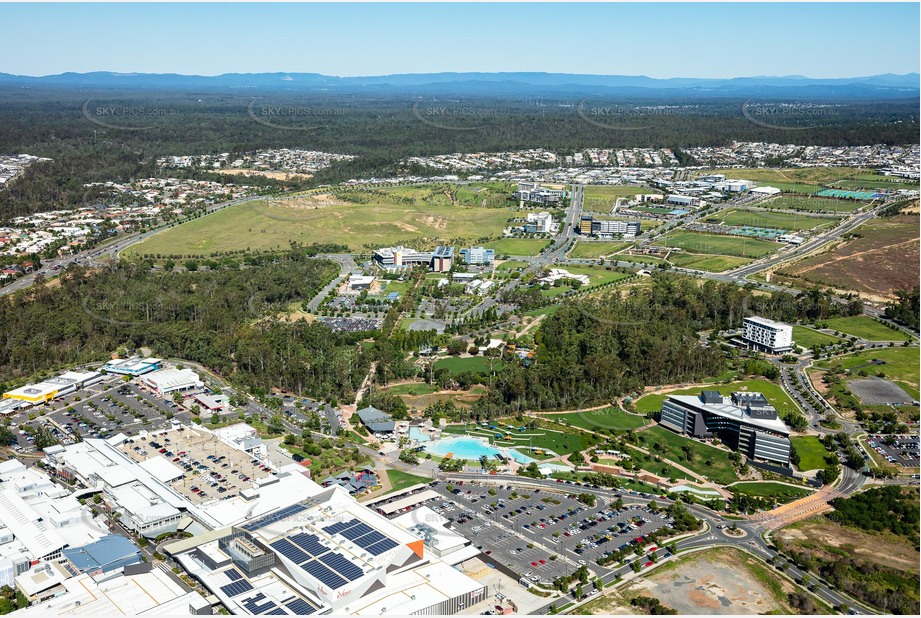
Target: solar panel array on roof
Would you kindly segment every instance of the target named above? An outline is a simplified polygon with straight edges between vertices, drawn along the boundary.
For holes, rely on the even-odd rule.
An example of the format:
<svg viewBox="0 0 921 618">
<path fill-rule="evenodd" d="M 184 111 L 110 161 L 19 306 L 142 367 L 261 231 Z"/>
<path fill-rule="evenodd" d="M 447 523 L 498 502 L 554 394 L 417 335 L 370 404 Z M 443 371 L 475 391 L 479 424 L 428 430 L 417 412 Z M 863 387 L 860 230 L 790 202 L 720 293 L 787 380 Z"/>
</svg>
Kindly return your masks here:
<svg viewBox="0 0 921 618">
<path fill-rule="evenodd" d="M 241 528 L 251 532 L 260 529 L 273 523 L 287 518 L 307 509 L 307 507 L 301 504 L 295 504 L 247 523 L 241 526 Z"/>
<path fill-rule="evenodd" d="M 375 556 L 379 555 L 399 545 L 397 542 L 376 531 L 368 525 L 355 519 L 344 522 L 338 522 L 322 529 L 331 534 L 339 534 L 355 543 Z"/>
<path fill-rule="evenodd" d="M 385 538 L 384 540 L 369 546 L 365 549 L 374 556 L 377 556 L 398 546 L 398 543 L 389 538 Z"/>
<path fill-rule="evenodd" d="M 346 580 L 324 565 L 316 560 L 312 560 L 300 566 L 305 570 L 305 571 L 332 589 L 337 589 L 347 582 Z"/>
<path fill-rule="evenodd" d="M 352 519 L 345 522 L 337 522 L 323 528 L 324 531 L 330 534 L 334 534 L 339 533 L 344 530 L 360 522 L 356 519 Z"/>
<path fill-rule="evenodd" d="M 265 593 L 259 592 L 251 597 L 243 600 L 240 604 L 248 610 L 253 615 L 257 615 L 264 614 L 279 607 L 274 601 L 267 599 Z"/>
<path fill-rule="evenodd" d="M 290 541 L 305 552 L 316 558 L 330 549 L 320 543 L 319 538 L 315 535 L 302 532 L 288 537 Z"/>
<path fill-rule="evenodd" d="M 374 529 L 362 522 L 357 522 L 356 524 L 341 531 L 340 534 L 346 538 L 353 541 L 357 538 L 374 531 Z"/>
<path fill-rule="evenodd" d="M 231 568 L 223 572 L 231 581 L 236 581 L 242 579 L 242 576 L 235 568 Z"/>
<path fill-rule="evenodd" d="M 243 580 L 238 580 L 226 585 L 221 586 L 221 590 L 229 597 L 233 597 L 252 590 L 253 588 L 249 581 Z"/>
<path fill-rule="evenodd" d="M 268 612 L 267 611 L 265 615 L 288 615 L 286 611 L 282 608 L 281 607 L 277 607 Z"/>
<path fill-rule="evenodd" d="M 313 613 L 316 611 L 316 607 L 309 603 L 305 599 L 297 598 L 286 603 L 286 607 L 298 615 L 308 615 Z"/>
<path fill-rule="evenodd" d="M 364 571 L 359 567 L 348 560 L 342 554 L 331 552 L 320 557 L 319 560 L 331 568 L 349 581 L 353 581 L 363 575 Z"/>
<path fill-rule="evenodd" d="M 311 555 L 303 551 L 293 544 L 290 540 L 285 538 L 275 541 L 270 544 L 273 549 L 286 558 L 297 564 L 304 562 L 310 559 Z"/>
</svg>

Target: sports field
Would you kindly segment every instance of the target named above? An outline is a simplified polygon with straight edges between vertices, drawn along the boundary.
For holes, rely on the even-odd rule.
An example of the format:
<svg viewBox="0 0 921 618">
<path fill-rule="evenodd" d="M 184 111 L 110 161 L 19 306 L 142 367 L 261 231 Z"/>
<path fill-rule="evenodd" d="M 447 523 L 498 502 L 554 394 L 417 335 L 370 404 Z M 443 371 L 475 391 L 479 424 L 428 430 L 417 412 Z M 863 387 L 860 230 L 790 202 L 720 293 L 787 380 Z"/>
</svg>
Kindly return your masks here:
<svg viewBox="0 0 921 618">
<path fill-rule="evenodd" d="M 850 213 L 866 204 L 851 200 L 811 197 L 782 196 L 777 198 L 757 204 L 760 208 L 783 210 L 794 210 L 839 213 Z"/>
<path fill-rule="evenodd" d="M 685 231 L 675 231 L 667 234 L 659 244 L 666 244 L 670 247 L 677 247 L 691 252 L 742 257 L 757 258 L 773 253 L 779 249 L 781 245 L 768 241 L 740 237 L 719 235 Z"/>
<path fill-rule="evenodd" d="M 846 317 L 832 318 L 823 320 L 822 324 L 828 328 L 850 335 L 873 341 L 904 341 L 910 338 L 901 331 L 879 322 L 868 316 L 859 315 Z"/>
<path fill-rule="evenodd" d="M 431 203 L 421 199 L 415 202 L 383 191 L 344 192 L 338 196 L 314 192 L 290 198 L 267 201 L 252 201 L 230 207 L 159 233 L 127 249 L 127 255 L 205 255 L 238 250 L 269 250 L 289 247 L 291 243 L 332 243 L 346 245 L 352 250 L 418 241 L 430 244 L 449 239 L 458 243 L 462 239 L 472 242 L 482 237 L 499 237 L 513 211 L 506 208 L 489 208 Z M 423 197 L 429 191 L 421 187 L 416 189 Z"/>
<path fill-rule="evenodd" d="M 484 247 L 494 249 L 497 255 L 536 256 L 545 248 L 552 244 L 552 240 L 525 238 L 502 238 L 497 240 L 491 241 L 485 244 Z"/>
<path fill-rule="evenodd" d="M 778 212 L 750 211 L 728 209 L 707 217 L 707 220 L 715 220 L 730 226 L 746 226 L 797 231 L 812 229 L 816 227 L 838 223 L 836 219 Z"/>
<path fill-rule="evenodd" d="M 490 362 L 494 363 L 493 367 L 495 371 L 499 371 L 504 363 L 500 360 L 493 361 L 485 357 L 479 356 L 474 357 L 453 357 L 441 359 L 434 363 L 434 370 L 445 369 L 455 374 L 464 372 L 487 373 L 490 371 Z"/>
<path fill-rule="evenodd" d="M 676 253 L 669 256 L 669 262 L 678 267 L 694 269 L 709 272 L 722 272 L 751 263 L 752 260 L 747 258 L 719 255 L 703 255 L 688 253 Z"/>
<path fill-rule="evenodd" d="M 825 461 L 830 454 L 823 444 L 819 440 L 816 436 L 795 436 L 790 438 L 793 446 L 800 459 L 798 467 L 801 471 L 806 471 L 824 468 L 826 464 Z"/>
<path fill-rule="evenodd" d="M 579 259 L 587 259 L 605 257 L 628 246 L 632 243 L 615 241 L 577 241 L 569 253 L 569 257 Z"/>
</svg>

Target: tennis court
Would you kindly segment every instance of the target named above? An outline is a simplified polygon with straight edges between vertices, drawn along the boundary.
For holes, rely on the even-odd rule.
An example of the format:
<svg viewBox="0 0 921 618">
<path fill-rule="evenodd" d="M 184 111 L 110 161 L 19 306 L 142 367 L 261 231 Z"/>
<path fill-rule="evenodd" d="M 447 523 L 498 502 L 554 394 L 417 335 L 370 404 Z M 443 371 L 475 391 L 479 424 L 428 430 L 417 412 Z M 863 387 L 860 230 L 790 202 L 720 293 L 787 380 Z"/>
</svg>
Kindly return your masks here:
<svg viewBox="0 0 921 618">
<path fill-rule="evenodd" d="M 845 199 L 864 200 L 869 200 L 884 197 L 884 194 L 874 192 L 841 190 L 837 189 L 827 189 L 817 193 L 816 195 L 822 197 L 829 197 Z"/>
</svg>

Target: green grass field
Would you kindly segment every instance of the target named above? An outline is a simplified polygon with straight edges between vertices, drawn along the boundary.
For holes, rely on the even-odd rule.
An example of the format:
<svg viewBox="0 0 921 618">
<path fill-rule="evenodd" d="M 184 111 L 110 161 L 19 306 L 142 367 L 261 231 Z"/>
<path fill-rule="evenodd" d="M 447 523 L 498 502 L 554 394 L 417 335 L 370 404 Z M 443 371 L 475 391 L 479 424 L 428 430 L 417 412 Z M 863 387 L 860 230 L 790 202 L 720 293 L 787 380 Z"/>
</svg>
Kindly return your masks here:
<svg viewBox="0 0 921 618">
<path fill-rule="evenodd" d="M 661 408 L 662 401 L 667 397 L 673 395 L 698 395 L 702 389 L 717 390 L 725 396 L 737 391 L 750 391 L 763 393 L 770 403 L 780 412 L 797 409 L 794 403 L 778 384 L 764 380 L 751 379 L 732 382 L 728 384 L 712 384 L 673 391 L 668 393 L 651 393 L 636 400 L 635 405 L 638 413 L 643 414 L 651 412 L 658 412 Z"/>
<path fill-rule="evenodd" d="M 791 197 L 783 196 L 760 204 L 759 207 L 768 209 L 789 210 L 816 211 L 842 213 L 849 213 L 859 208 L 865 204 L 851 200 L 811 197 Z"/>
<path fill-rule="evenodd" d="M 434 363 L 434 369 L 447 369 L 454 374 L 470 371 L 480 373 L 489 373 L 490 359 L 481 356 L 463 358 L 457 357 L 444 358 L 439 360 Z M 503 365 L 503 361 L 496 361 L 494 367 L 495 371 L 499 371 Z"/>
<path fill-rule="evenodd" d="M 486 243 L 484 247 L 494 249 L 497 255 L 505 255 L 536 256 L 545 248 L 552 244 L 551 240 L 525 238 L 503 238 Z"/>
<path fill-rule="evenodd" d="M 421 240 L 433 244 L 440 239 L 467 240 L 472 241 L 484 237 L 499 237 L 512 213 L 511 209 L 456 206 L 424 202 L 404 203 L 383 192 L 375 192 L 368 203 L 356 203 L 327 198 L 325 202 L 315 193 L 270 202 L 252 201 L 230 207 L 173 228 L 167 229 L 127 249 L 126 255 L 203 255 L 236 250 L 270 250 L 290 247 L 291 242 L 344 244 L 357 252 L 366 245 L 383 246 Z M 416 188 L 417 192 L 424 194 L 425 188 Z"/>
<path fill-rule="evenodd" d="M 640 255 L 620 254 L 616 256 L 616 260 L 619 261 L 633 263 L 650 265 L 651 266 L 655 266 L 664 262 L 663 258 L 651 255 Z"/>
<path fill-rule="evenodd" d="M 431 482 L 430 478 L 415 475 L 398 470 L 388 469 L 386 472 L 392 488 L 387 494 L 396 492 L 418 484 Z"/>
<path fill-rule="evenodd" d="M 575 243 L 573 247 L 568 254 L 570 258 L 584 259 L 605 257 L 623 249 L 629 246 L 632 243 L 615 241 L 580 241 Z"/>
<path fill-rule="evenodd" d="M 784 483 L 776 482 L 745 482 L 732 485 L 729 489 L 749 496 L 773 498 L 781 502 L 789 502 L 809 495 L 811 491 L 802 487 L 795 487 Z"/>
<path fill-rule="evenodd" d="M 728 226 L 746 226 L 799 231 L 812 229 L 819 226 L 832 224 L 838 220 L 825 217 L 812 217 L 805 215 L 777 212 L 751 211 L 728 209 L 717 213 L 707 218 L 717 220 Z"/>
<path fill-rule="evenodd" d="M 577 275 L 581 274 L 589 276 L 589 286 L 595 286 L 618 281 L 630 277 L 630 274 L 608 270 L 605 267 L 565 265 L 563 268 L 572 274 Z"/>
<path fill-rule="evenodd" d="M 585 205 L 585 210 L 592 211 L 598 211 L 599 209 L 590 207 L 594 202 L 589 200 L 597 200 L 598 204 L 608 204 L 608 210 L 614 206 L 614 201 L 619 197 L 631 197 L 635 195 L 660 193 L 659 191 L 645 186 L 625 185 L 589 185 L 584 187 L 584 194 L 583 198 Z"/>
<path fill-rule="evenodd" d="M 669 256 L 669 262 L 678 267 L 694 269 L 709 272 L 722 272 L 748 264 L 753 261 L 747 258 L 719 255 L 703 255 L 688 253 L 680 253 Z"/>
<path fill-rule="evenodd" d="M 638 428 L 650 422 L 649 420 L 642 416 L 628 413 L 611 407 L 598 410 L 573 413 L 557 414 L 543 414 L 545 418 L 564 423 L 572 426 L 590 430 L 606 429 L 625 430 Z"/>
<path fill-rule="evenodd" d="M 782 246 L 777 243 L 758 239 L 684 231 L 675 231 L 667 234 L 658 244 L 667 244 L 667 246 L 680 248 L 690 252 L 753 258 L 758 258 L 775 252 Z"/>
<path fill-rule="evenodd" d="M 805 471 L 820 469 L 825 467 L 825 458 L 831 454 L 828 451 L 816 436 L 799 436 L 790 438 L 794 449 L 800 458 L 799 469 Z"/>
<path fill-rule="evenodd" d="M 852 370 L 868 363 L 872 360 L 879 360 L 885 363 L 881 365 L 870 365 L 866 367 L 868 373 L 874 375 L 881 373 L 888 379 L 899 382 L 911 394 L 917 397 L 919 384 L 919 360 L 921 360 L 921 353 L 917 347 L 895 347 L 863 351 L 830 360 L 820 361 L 815 365 L 822 367 L 835 367 L 848 370 Z"/>
<path fill-rule="evenodd" d="M 628 447 L 623 450 L 632 459 L 635 466 L 652 473 L 668 479 L 691 481 L 695 480 L 693 476 L 664 461 L 656 461 L 656 456 L 662 454 L 657 451 L 652 454 L 646 454 L 638 450 Z"/>
<path fill-rule="evenodd" d="M 842 341 L 840 338 L 820 332 L 804 326 L 793 325 L 793 339 L 796 345 L 806 348 L 811 348 L 815 345 L 824 346 L 836 344 Z"/>
<path fill-rule="evenodd" d="M 739 480 L 726 451 L 683 437 L 659 426 L 655 426 L 640 432 L 639 436 L 645 437 L 645 445 L 651 453 L 658 454 L 720 484 L 728 484 Z M 692 452 L 689 460 L 684 451 L 685 446 Z"/>
<path fill-rule="evenodd" d="M 887 325 L 879 322 L 868 316 L 859 315 L 846 317 L 832 318 L 821 321 L 828 328 L 833 329 L 842 333 L 873 341 L 904 341 L 909 339 L 908 335 L 899 330 L 891 328 Z"/>
<path fill-rule="evenodd" d="M 439 390 L 437 386 L 435 386 L 419 382 L 421 383 L 403 384 L 388 387 L 384 390 L 388 393 L 396 395 L 420 395 L 433 393 Z"/>
<path fill-rule="evenodd" d="M 558 311 L 561 306 L 557 304 L 555 305 L 550 305 L 525 312 L 521 315 L 535 317 L 543 315 L 552 315 Z"/>
</svg>

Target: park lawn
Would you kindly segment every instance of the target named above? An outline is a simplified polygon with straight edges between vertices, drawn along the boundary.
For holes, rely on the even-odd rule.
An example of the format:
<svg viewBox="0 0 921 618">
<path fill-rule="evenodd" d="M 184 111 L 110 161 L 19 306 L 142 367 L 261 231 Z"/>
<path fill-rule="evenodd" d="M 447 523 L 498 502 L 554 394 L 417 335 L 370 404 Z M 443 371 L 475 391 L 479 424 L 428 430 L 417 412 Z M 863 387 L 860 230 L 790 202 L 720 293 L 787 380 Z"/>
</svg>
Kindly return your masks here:
<svg viewBox="0 0 921 618">
<path fill-rule="evenodd" d="M 502 272 L 519 272 L 531 265 L 528 262 L 516 260 L 508 260 L 494 266 L 497 273 Z"/>
<path fill-rule="evenodd" d="M 631 277 L 633 273 L 625 273 L 609 270 L 604 267 L 566 265 L 564 265 L 564 269 L 575 275 L 587 275 L 589 278 L 589 287 L 592 287 L 622 280 Z"/>
<path fill-rule="evenodd" d="M 681 436 L 659 426 L 655 426 L 639 432 L 638 437 L 645 437 L 645 446 L 652 453 L 658 454 L 697 473 L 718 483 L 725 485 L 739 480 L 737 475 L 729 458 L 729 453 L 721 449 Z M 686 446 L 693 455 L 689 462 L 684 451 Z M 707 461 L 712 462 L 708 466 Z M 654 447 L 658 444 L 659 448 Z"/>
<path fill-rule="evenodd" d="M 779 189 L 785 193 L 803 194 L 812 195 L 824 189 L 821 185 L 806 184 L 802 183 L 778 182 L 772 182 L 768 185 Z"/>
<path fill-rule="evenodd" d="M 126 250 L 129 255 L 205 255 L 238 250 L 249 251 L 286 249 L 295 241 L 301 244 L 332 243 L 348 246 L 352 251 L 361 251 L 366 245 L 376 247 L 422 241 L 433 245 L 440 239 L 471 242 L 483 237 L 500 237 L 511 213 L 511 209 L 438 205 L 408 204 L 394 201 L 384 194 L 378 194 L 368 203 L 336 201 L 335 205 L 318 206 L 317 196 L 303 195 L 296 198 L 278 199 L 271 202 L 251 201 L 232 206 L 158 233 Z"/>
<path fill-rule="evenodd" d="M 866 367 L 869 374 L 876 375 L 882 372 L 888 379 L 912 386 L 916 394 L 919 383 L 919 359 L 921 353 L 917 347 L 892 347 L 862 351 L 833 359 L 816 362 L 816 366 L 829 368 L 834 367 L 847 370 L 852 370 L 867 364 L 872 360 L 882 360 L 885 364 L 880 365 L 870 365 Z"/>
<path fill-rule="evenodd" d="M 384 389 L 387 393 L 397 395 L 417 395 L 430 394 L 438 391 L 440 389 L 436 386 L 420 382 L 419 383 L 403 384 L 387 387 Z"/>
<path fill-rule="evenodd" d="M 534 309 L 523 313 L 522 315 L 527 316 L 535 317 L 543 315 L 552 315 L 558 311 L 561 305 L 556 304 L 552 305 L 549 305 L 545 307 Z"/>
<path fill-rule="evenodd" d="M 846 213 L 852 212 L 865 205 L 861 202 L 841 199 L 817 197 L 806 197 L 783 196 L 757 204 L 760 208 L 784 210 L 795 210 Z"/>
<path fill-rule="evenodd" d="M 415 475 L 399 470 L 388 469 L 386 472 L 392 487 L 390 491 L 386 492 L 388 494 L 403 490 L 414 485 L 431 482 L 431 478 Z"/>
<path fill-rule="evenodd" d="M 752 260 L 748 258 L 719 255 L 703 255 L 687 253 L 681 253 L 670 256 L 669 262 L 678 267 L 694 269 L 709 272 L 721 272 L 732 269 L 751 263 Z"/>
<path fill-rule="evenodd" d="M 777 186 L 773 183 L 779 182 L 796 183 L 811 185 L 820 185 L 872 172 L 869 168 L 842 167 L 766 168 L 736 168 L 703 170 L 694 176 L 719 173 L 723 174 L 728 178 L 739 178 L 757 181 L 759 185 Z"/>
<path fill-rule="evenodd" d="M 545 248 L 551 245 L 552 241 L 548 239 L 518 238 L 503 238 L 486 243 L 484 247 L 493 249 L 497 255 L 505 255 L 536 256 Z"/>
<path fill-rule="evenodd" d="M 615 241 L 577 241 L 569 253 L 569 257 L 577 259 L 588 259 L 604 257 L 608 256 L 629 246 L 631 243 Z"/>
<path fill-rule="evenodd" d="M 824 346 L 840 343 L 843 339 L 824 333 L 820 332 L 808 327 L 797 325 L 793 325 L 793 339 L 796 345 L 809 349 L 815 345 Z"/>
<path fill-rule="evenodd" d="M 740 492 L 749 496 L 774 498 L 779 501 L 786 502 L 798 499 L 810 495 L 811 491 L 803 487 L 796 487 L 788 484 L 777 482 L 745 482 L 732 485 L 728 489 Z"/>
<path fill-rule="evenodd" d="M 651 255 L 631 254 L 619 254 L 610 258 L 613 260 L 648 265 L 652 267 L 656 266 L 665 262 L 663 258 Z"/>
<path fill-rule="evenodd" d="M 477 356 L 473 357 L 452 357 L 440 359 L 434 363 L 434 370 L 446 369 L 453 374 L 464 373 L 462 372 L 488 373 L 490 370 L 490 361 L 493 360 L 482 356 Z M 499 371 L 503 365 L 503 361 L 497 359 L 494 363 L 494 370 Z"/>
<path fill-rule="evenodd" d="M 843 333 L 872 341 L 905 341 L 909 339 L 908 335 L 899 330 L 892 328 L 885 324 L 879 322 L 868 316 L 860 315 L 827 319 L 821 321 L 826 327 Z"/>
<path fill-rule="evenodd" d="M 721 220 L 723 224 L 733 226 L 745 226 L 798 231 L 812 229 L 822 225 L 826 225 L 837 221 L 837 219 L 825 217 L 812 217 L 805 215 L 777 212 L 749 211 L 728 209 L 715 214 L 712 218 Z"/>
<path fill-rule="evenodd" d="M 629 197 L 641 194 L 661 194 L 660 191 L 645 186 L 629 185 L 588 185 L 584 187 L 584 200 L 623 197 Z M 591 210 L 585 206 L 583 210 Z M 613 207 L 613 198 L 611 201 Z"/>
<path fill-rule="evenodd" d="M 634 414 L 615 408 L 609 407 L 602 409 L 582 412 L 541 415 L 546 418 L 573 426 L 589 430 L 608 429 L 623 430 L 636 429 L 650 422 L 646 417 Z"/>
<path fill-rule="evenodd" d="M 630 458 L 636 467 L 668 479 L 674 479 L 677 481 L 695 481 L 694 477 L 670 464 L 663 461 L 655 461 L 655 455 L 650 454 L 646 454 L 630 447 L 624 447 L 626 453 Z"/>
<path fill-rule="evenodd" d="M 546 298 L 554 298 L 560 296 L 569 292 L 573 290 L 572 286 L 564 285 L 558 286 L 553 286 L 548 289 L 541 289 L 539 293 L 542 296 Z"/>
<path fill-rule="evenodd" d="M 445 427 L 445 432 L 455 434 L 469 435 L 475 437 L 487 438 L 490 444 L 515 448 L 525 455 L 532 455 L 530 447 L 536 450 L 548 450 L 560 455 L 570 454 L 584 449 L 592 445 L 588 440 L 583 440 L 583 434 L 569 433 L 540 428 L 519 431 L 517 422 L 512 418 L 491 420 L 489 425 L 496 425 L 496 429 L 484 428 L 475 423 L 467 425 L 449 425 Z M 511 433 L 511 439 L 501 438 L 496 438 L 496 433 Z M 500 427 L 499 422 L 505 423 Z"/>
<path fill-rule="evenodd" d="M 799 410 L 794 403 L 778 384 L 765 380 L 751 379 L 731 382 L 727 384 L 710 384 L 678 390 L 667 393 L 651 393 L 636 400 L 635 405 L 638 413 L 643 414 L 651 412 L 658 412 L 661 408 L 662 401 L 667 397 L 673 395 L 698 395 L 702 389 L 717 390 L 725 396 L 738 391 L 748 391 L 761 392 L 781 414 L 786 410 Z"/>
<path fill-rule="evenodd" d="M 800 462 L 798 468 L 803 471 L 822 469 L 826 466 L 825 458 L 831 455 L 816 436 L 796 436 L 790 438 L 793 446 L 800 458 Z"/>
<path fill-rule="evenodd" d="M 392 292 L 396 292 L 402 295 L 408 290 L 411 285 L 412 284 L 404 281 L 402 282 L 394 280 L 384 280 L 382 283 L 381 295 L 386 295 Z"/>
<path fill-rule="evenodd" d="M 756 258 L 765 256 L 777 251 L 782 246 L 774 242 L 739 236 L 708 234 L 681 230 L 668 233 L 658 244 L 663 244 L 667 246 L 700 253 Z"/>
</svg>

